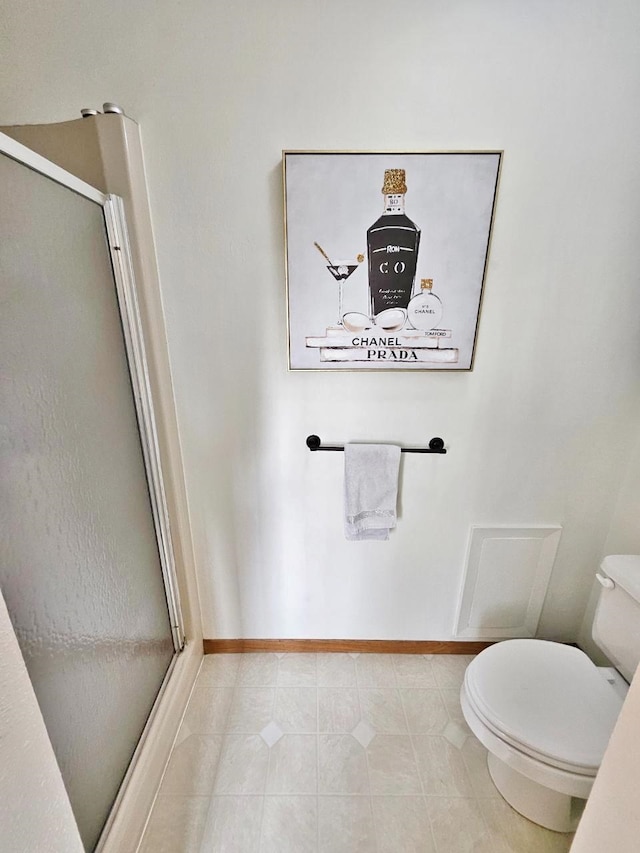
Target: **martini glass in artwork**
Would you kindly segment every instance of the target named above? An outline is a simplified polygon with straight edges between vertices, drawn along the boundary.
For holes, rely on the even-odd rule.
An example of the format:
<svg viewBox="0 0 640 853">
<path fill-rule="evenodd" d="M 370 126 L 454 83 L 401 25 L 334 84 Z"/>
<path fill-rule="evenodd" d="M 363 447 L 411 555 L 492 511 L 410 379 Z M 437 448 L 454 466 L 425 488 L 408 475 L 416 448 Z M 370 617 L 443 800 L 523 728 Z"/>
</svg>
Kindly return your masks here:
<svg viewBox="0 0 640 853">
<path fill-rule="evenodd" d="M 313 243 L 328 262 L 327 268 L 338 285 L 338 317 L 336 326 L 343 326 L 343 284 L 352 274 L 358 267 L 359 263 L 364 259 L 362 255 L 359 255 L 356 260 L 340 260 L 332 261 L 318 243 Z"/>
<path fill-rule="evenodd" d="M 337 325 L 343 325 L 342 319 L 343 313 L 342 307 L 343 305 L 343 285 L 345 280 L 356 270 L 358 266 L 357 262 L 339 261 L 335 264 L 327 265 L 327 268 L 338 284 L 338 316 Z"/>
</svg>

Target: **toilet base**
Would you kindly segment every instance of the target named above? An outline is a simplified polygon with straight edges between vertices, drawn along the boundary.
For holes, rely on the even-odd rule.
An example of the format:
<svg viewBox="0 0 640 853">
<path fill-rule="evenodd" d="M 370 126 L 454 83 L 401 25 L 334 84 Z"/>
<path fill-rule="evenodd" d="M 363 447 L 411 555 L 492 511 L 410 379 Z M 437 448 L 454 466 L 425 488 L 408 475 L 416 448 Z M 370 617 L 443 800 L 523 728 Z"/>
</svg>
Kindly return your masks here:
<svg viewBox="0 0 640 853">
<path fill-rule="evenodd" d="M 529 779 L 489 752 L 488 757 L 488 767 L 490 775 L 502 797 L 519 813 L 533 822 L 546 828 L 558 832 L 572 832 L 577 828 L 586 800 L 555 791 Z"/>
</svg>

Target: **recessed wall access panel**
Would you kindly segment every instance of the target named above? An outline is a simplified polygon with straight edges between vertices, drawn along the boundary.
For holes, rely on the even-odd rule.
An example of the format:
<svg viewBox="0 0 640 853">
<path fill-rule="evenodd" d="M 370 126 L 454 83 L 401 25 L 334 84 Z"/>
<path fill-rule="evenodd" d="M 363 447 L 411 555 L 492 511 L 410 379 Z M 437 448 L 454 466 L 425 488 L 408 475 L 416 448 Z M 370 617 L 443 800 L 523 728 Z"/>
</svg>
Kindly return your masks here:
<svg viewBox="0 0 640 853">
<path fill-rule="evenodd" d="M 466 565 L 454 635 L 462 638 L 485 639 L 530 638 L 535 636 L 539 619 L 555 558 L 562 530 L 561 526 L 529 527 L 504 526 L 482 527 L 473 525 L 471 529 Z"/>
</svg>

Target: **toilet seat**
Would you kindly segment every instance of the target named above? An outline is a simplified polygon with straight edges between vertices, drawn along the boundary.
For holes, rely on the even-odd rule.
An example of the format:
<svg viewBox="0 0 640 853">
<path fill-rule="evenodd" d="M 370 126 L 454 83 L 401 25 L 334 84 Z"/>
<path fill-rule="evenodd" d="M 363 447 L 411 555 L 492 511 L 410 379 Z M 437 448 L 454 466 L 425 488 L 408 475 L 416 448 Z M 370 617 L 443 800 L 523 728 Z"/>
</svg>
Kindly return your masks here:
<svg viewBox="0 0 640 853">
<path fill-rule="evenodd" d="M 623 701 L 600 675 L 598 669 L 581 650 L 566 645 L 534 639 L 504 641 L 486 649 L 471 662 L 465 673 L 464 692 L 473 712 L 492 734 L 521 753 L 548 766 L 592 779 L 596 774 Z"/>
</svg>

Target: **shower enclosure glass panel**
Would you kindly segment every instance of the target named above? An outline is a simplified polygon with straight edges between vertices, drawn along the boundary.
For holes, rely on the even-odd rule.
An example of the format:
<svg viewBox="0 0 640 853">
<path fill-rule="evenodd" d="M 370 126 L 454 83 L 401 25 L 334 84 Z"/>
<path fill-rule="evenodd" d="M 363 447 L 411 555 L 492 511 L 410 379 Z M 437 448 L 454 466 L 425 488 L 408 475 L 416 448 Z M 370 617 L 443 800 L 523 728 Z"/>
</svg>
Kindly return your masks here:
<svg viewBox="0 0 640 853">
<path fill-rule="evenodd" d="M 94 849 L 175 651 L 172 635 L 110 256 L 101 206 L 0 153 L 0 530 L 0 582 L 86 849 Z"/>
</svg>

